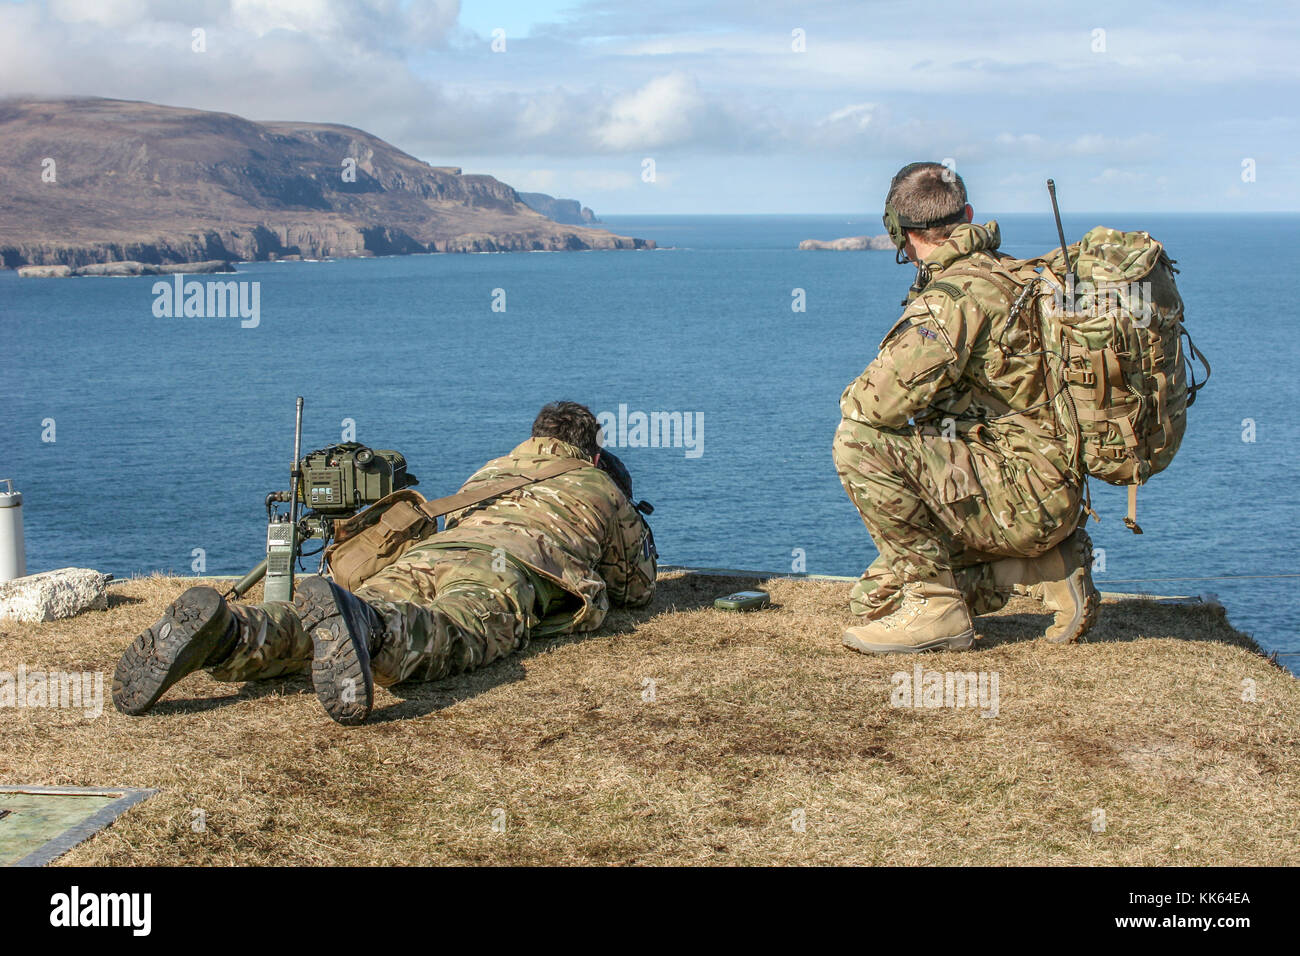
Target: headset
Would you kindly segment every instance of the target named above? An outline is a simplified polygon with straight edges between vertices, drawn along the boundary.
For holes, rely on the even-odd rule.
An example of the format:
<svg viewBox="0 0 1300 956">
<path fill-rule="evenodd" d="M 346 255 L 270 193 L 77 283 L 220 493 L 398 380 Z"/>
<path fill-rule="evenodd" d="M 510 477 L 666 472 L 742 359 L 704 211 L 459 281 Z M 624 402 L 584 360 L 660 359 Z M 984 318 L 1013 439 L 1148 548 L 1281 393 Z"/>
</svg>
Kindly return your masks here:
<svg viewBox="0 0 1300 956">
<path fill-rule="evenodd" d="M 890 238 L 896 248 L 896 262 L 901 265 L 910 262 L 904 250 L 907 241 L 906 230 L 921 230 L 956 222 L 965 221 L 965 205 L 953 214 L 937 219 L 926 221 L 917 221 L 901 214 L 887 198 L 884 209 L 883 222 Z M 932 162 L 915 162 L 907 165 L 897 173 L 891 182 L 890 195 L 898 181 L 917 168 L 942 166 Z"/>
</svg>

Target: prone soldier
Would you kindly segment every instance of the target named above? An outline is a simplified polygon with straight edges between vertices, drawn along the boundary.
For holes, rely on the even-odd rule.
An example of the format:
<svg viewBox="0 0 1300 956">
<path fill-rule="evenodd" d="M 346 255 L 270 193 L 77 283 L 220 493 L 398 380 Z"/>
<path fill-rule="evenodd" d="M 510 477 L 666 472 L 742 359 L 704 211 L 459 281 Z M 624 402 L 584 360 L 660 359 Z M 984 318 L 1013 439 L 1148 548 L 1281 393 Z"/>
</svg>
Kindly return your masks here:
<svg viewBox="0 0 1300 956">
<path fill-rule="evenodd" d="M 363 722 L 372 710 L 374 685 L 389 686 L 405 681 L 432 681 L 485 666 L 526 647 L 532 638 L 594 630 L 602 625 L 611 604 L 647 605 L 654 594 L 657 558 L 649 528 L 631 500 L 630 476 L 619 461 L 599 447 L 599 424 L 588 408 L 570 401 L 543 406 L 533 425 L 531 437 L 505 456 L 485 464 L 460 490 L 471 493 L 509 479 L 535 476 L 564 459 L 577 459 L 576 467 L 448 515 L 443 531 L 430 535 L 351 592 L 320 576 L 300 579 L 292 603 L 230 604 L 213 587 L 191 587 L 174 602 L 160 620 L 134 640 L 119 662 L 113 681 L 114 704 L 125 714 L 145 714 L 176 681 L 201 668 L 220 681 L 260 680 L 311 670 L 316 695 L 333 720 L 349 725 Z"/>
</svg>

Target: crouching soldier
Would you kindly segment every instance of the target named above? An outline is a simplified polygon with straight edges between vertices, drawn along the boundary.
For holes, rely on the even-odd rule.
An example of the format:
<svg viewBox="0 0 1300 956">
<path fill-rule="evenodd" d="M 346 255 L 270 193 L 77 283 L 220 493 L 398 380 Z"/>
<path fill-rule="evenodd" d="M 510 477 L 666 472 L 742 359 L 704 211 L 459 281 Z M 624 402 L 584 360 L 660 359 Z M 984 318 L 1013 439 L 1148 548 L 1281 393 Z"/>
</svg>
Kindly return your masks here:
<svg viewBox="0 0 1300 956">
<path fill-rule="evenodd" d="M 575 460 L 575 467 L 447 516 L 444 530 L 427 537 L 352 593 L 321 577 L 299 578 L 292 603 L 273 602 L 255 606 L 229 604 L 212 587 L 191 587 L 125 651 L 113 679 L 113 698 L 118 710 L 133 715 L 146 713 L 170 686 L 197 669 L 205 669 L 217 680 L 238 682 L 270 678 L 311 670 L 315 693 L 331 717 L 342 724 L 360 724 L 372 710 L 374 685 L 388 686 L 405 681 L 432 681 L 484 666 L 526 647 L 531 638 L 593 630 L 601 626 L 611 604 L 646 605 L 654 594 L 657 558 L 648 526 L 631 502 L 631 480 L 622 464 L 598 447 L 598 421 L 586 407 L 570 401 L 545 405 L 534 422 L 531 438 L 483 467 L 461 489 L 464 493 L 551 470 L 563 459 Z"/>
<path fill-rule="evenodd" d="M 917 264 L 917 279 L 901 319 L 884 338 L 878 356 L 841 396 L 842 421 L 832 446 L 838 473 L 880 552 L 851 593 L 851 607 L 864 621 L 844 631 L 844 643 L 855 650 L 878 653 L 968 648 L 975 637 L 971 616 L 999 609 L 1014 590 L 1038 597 L 1055 616 L 1046 638 L 1059 643 L 1073 642 L 1093 624 L 1099 599 L 1091 579 L 1091 542 L 1081 526 L 1082 479 L 1068 435 L 1055 418 L 1047 378 L 1051 373 L 1040 351 L 1030 347 L 1029 317 L 1010 319 L 1016 290 L 998 270 L 998 224 L 976 225 L 961 177 L 938 163 L 913 163 L 894 176 L 886 203 L 885 222 L 903 260 Z"/>
</svg>

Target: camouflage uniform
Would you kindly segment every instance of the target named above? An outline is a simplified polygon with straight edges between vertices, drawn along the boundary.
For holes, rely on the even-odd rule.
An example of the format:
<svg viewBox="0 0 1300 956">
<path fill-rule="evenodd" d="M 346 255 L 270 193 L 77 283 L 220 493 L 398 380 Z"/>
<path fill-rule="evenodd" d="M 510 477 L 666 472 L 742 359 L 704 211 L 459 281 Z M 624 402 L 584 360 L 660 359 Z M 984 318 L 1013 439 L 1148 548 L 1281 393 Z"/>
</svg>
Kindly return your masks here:
<svg viewBox="0 0 1300 956">
<path fill-rule="evenodd" d="M 988 563 L 1002 557 L 1034 557 L 1049 550 L 1075 530 L 1081 511 L 1081 481 L 1071 461 L 1071 447 L 1051 408 L 1042 361 L 1024 321 L 1008 324 L 1014 288 L 994 274 L 1000 235 L 995 221 L 982 225 L 963 223 L 923 263 L 929 279 L 882 342 L 878 356 L 841 396 L 842 419 L 832 449 L 840 478 L 876 544 L 879 555 L 852 590 L 852 611 L 873 618 L 891 612 L 904 582 L 924 580 L 951 570 L 973 613 L 986 613 L 1004 605 L 1006 596 L 995 589 Z"/>
<path fill-rule="evenodd" d="M 406 680 L 434 680 L 489 664 L 527 646 L 530 638 L 599 629 L 612 603 L 633 606 L 646 605 L 654 594 L 656 565 L 647 530 L 638 512 L 605 473 L 593 465 L 553 477 L 447 516 L 444 530 L 427 538 L 354 592 L 381 614 L 385 632 L 370 656 L 375 682 L 385 687 Z M 230 657 L 209 672 L 224 681 L 254 680 L 310 670 L 313 644 L 290 605 L 270 602 L 256 607 L 231 606 L 241 623 L 240 640 Z M 475 473 L 461 490 L 533 474 L 562 457 L 585 458 L 576 447 L 552 438 L 532 438 Z"/>
</svg>

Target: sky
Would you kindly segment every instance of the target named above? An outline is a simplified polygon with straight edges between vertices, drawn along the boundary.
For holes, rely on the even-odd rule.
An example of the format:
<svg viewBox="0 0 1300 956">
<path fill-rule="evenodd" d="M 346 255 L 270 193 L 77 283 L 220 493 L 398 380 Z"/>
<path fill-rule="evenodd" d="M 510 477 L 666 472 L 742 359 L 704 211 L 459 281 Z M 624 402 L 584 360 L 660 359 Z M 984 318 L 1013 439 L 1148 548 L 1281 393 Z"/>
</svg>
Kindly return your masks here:
<svg viewBox="0 0 1300 956">
<path fill-rule="evenodd" d="M 107 96 L 229 112 L 256 120 L 334 122 L 364 129 L 429 162 L 494 175 L 518 189 L 578 199 L 600 214 L 859 214 L 879 210 L 892 173 L 909 161 L 948 161 L 964 178 L 977 213 L 1043 211 L 1045 178 L 1055 178 L 1066 211 L 1300 211 L 1300 5 L 1257 2 L 963 2 L 908 3 L 891 0 L 500 0 L 0 0 L 0 96 Z"/>
</svg>

